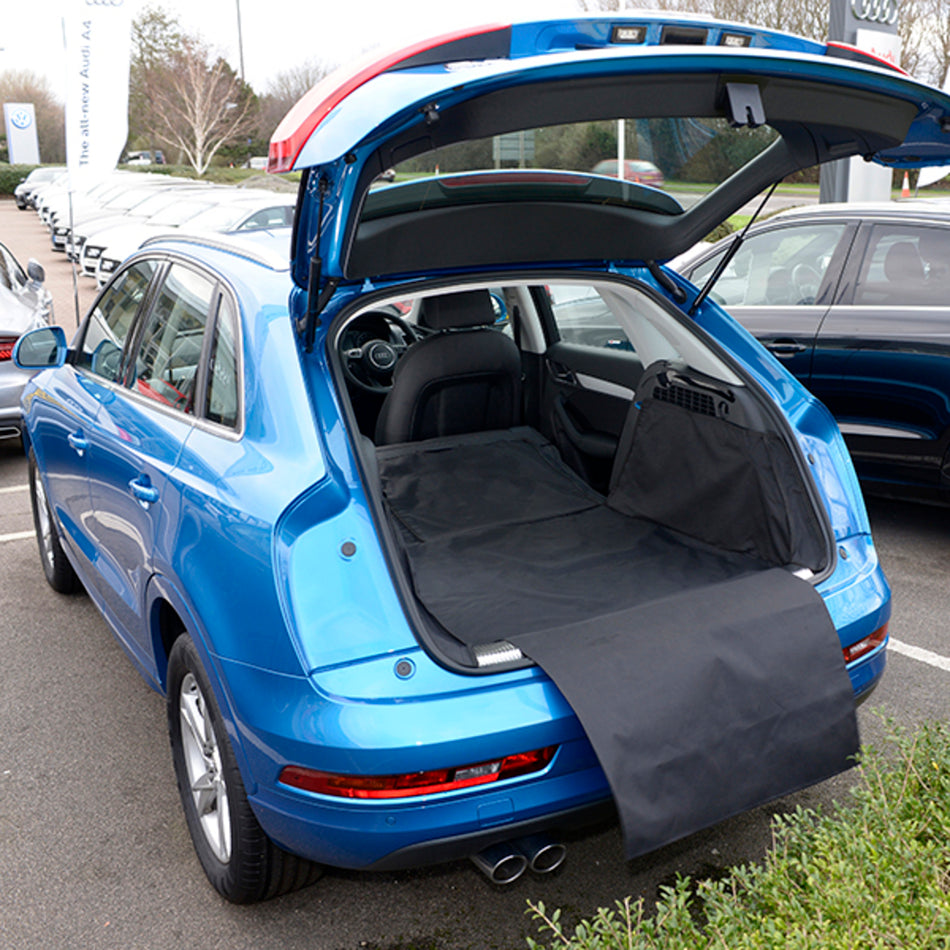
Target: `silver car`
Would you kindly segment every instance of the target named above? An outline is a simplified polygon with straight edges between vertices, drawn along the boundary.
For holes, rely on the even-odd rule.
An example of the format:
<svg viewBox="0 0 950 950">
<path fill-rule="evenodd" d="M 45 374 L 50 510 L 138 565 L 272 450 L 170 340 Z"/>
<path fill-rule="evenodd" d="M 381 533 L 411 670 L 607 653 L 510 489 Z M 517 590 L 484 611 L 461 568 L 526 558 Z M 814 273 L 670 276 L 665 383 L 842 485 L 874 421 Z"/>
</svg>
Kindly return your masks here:
<svg viewBox="0 0 950 950">
<path fill-rule="evenodd" d="M 7 248 L 0 243 L 0 439 L 19 438 L 21 421 L 19 400 L 21 392 L 32 373 L 17 368 L 11 359 L 14 346 L 20 336 L 28 330 L 53 322 L 53 308 L 51 295 L 43 285 L 45 274 L 43 267 L 31 258 L 25 271 Z"/>
</svg>

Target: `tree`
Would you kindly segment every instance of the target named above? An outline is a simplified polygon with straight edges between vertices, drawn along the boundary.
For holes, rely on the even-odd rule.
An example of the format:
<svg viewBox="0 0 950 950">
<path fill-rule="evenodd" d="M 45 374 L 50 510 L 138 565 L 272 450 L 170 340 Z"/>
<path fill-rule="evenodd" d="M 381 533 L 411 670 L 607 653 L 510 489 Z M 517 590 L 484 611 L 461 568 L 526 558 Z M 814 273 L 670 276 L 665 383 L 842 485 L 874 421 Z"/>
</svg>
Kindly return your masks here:
<svg viewBox="0 0 950 950">
<path fill-rule="evenodd" d="M 157 9 L 147 9 L 133 24 L 133 56 L 131 74 L 130 110 L 134 137 L 158 142 L 182 156 L 200 176 L 204 173 L 217 152 L 228 143 L 240 141 L 251 132 L 258 103 L 252 89 L 241 80 L 221 56 L 216 57 L 202 39 L 184 33 L 175 19 Z"/>
<path fill-rule="evenodd" d="M 204 173 L 217 151 L 225 144 L 243 138 L 251 128 L 249 117 L 256 98 L 221 57 L 211 61 L 209 50 L 197 41 L 186 39 L 167 67 L 149 72 L 146 90 L 149 98 L 147 112 L 153 118 L 152 133 L 158 141 L 182 153 L 200 177 Z"/>
<path fill-rule="evenodd" d="M 131 28 L 131 46 L 129 112 L 129 140 L 145 147 L 152 147 L 151 115 L 148 106 L 148 89 L 154 83 L 152 78 L 155 73 L 169 68 L 183 41 L 183 32 L 177 20 L 162 10 L 149 7 L 133 20 Z"/>
<path fill-rule="evenodd" d="M 0 73 L 0 102 L 15 102 L 30 103 L 34 104 L 38 140 L 41 161 L 45 163 L 61 163 L 65 161 L 65 139 L 64 106 L 53 96 L 46 79 L 28 70 L 18 70 Z"/>
<path fill-rule="evenodd" d="M 898 23 L 902 49 L 901 65 L 916 78 L 941 86 L 944 82 L 950 65 L 950 0 L 902 0 Z"/>
<path fill-rule="evenodd" d="M 280 73 L 270 81 L 265 92 L 260 98 L 260 106 L 257 122 L 257 132 L 260 139 L 267 141 L 285 115 L 298 100 L 323 78 L 331 72 L 331 66 L 320 60 L 310 60 Z"/>
</svg>

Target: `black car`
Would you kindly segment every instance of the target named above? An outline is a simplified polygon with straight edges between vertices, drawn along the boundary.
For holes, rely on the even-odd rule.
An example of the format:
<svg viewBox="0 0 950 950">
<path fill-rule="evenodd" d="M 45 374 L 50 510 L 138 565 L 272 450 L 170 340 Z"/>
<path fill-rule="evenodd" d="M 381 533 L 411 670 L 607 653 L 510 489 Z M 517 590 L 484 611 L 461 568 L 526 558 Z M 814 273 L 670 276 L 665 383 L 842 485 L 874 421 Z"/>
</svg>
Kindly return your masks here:
<svg viewBox="0 0 950 950">
<path fill-rule="evenodd" d="M 788 210 L 751 228 L 744 243 L 715 284 L 712 294 L 832 411 L 844 435 L 865 488 L 875 493 L 950 503 L 950 201 L 932 200 L 870 204 L 826 204 Z M 692 251 L 671 264 L 701 288 L 735 237 L 731 236 L 701 252 Z"/>
</svg>

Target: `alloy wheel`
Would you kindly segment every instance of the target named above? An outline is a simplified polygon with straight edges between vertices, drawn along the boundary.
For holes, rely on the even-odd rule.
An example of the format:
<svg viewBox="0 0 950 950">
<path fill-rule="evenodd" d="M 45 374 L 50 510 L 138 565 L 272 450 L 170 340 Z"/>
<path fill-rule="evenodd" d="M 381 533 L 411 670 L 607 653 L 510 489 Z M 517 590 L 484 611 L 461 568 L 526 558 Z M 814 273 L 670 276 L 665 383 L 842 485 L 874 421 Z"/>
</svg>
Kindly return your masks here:
<svg viewBox="0 0 950 950">
<path fill-rule="evenodd" d="M 206 700 L 194 675 L 188 672 L 182 681 L 179 702 L 182 744 L 192 800 L 200 826 L 208 844 L 219 861 L 226 864 L 231 856 L 231 824 L 227 784 L 223 773 L 220 750 Z"/>
</svg>

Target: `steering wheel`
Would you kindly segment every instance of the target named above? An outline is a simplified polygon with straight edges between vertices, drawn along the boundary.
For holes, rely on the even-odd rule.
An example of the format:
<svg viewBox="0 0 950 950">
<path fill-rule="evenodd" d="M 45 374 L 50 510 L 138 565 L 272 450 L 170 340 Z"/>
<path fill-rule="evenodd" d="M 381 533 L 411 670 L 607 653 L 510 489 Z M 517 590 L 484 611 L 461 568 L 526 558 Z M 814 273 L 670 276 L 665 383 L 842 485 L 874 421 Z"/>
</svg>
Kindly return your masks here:
<svg viewBox="0 0 950 950">
<path fill-rule="evenodd" d="M 821 280 L 821 278 L 816 269 L 804 263 L 796 265 L 792 270 L 791 279 L 795 290 L 796 302 L 800 304 L 813 304 L 817 295 Z"/>
<path fill-rule="evenodd" d="M 340 335 L 338 350 L 343 371 L 347 380 L 359 389 L 379 395 L 385 395 L 392 388 L 392 375 L 397 362 L 411 344 L 419 338 L 418 334 L 405 320 L 393 313 L 382 311 L 374 311 L 363 314 Z M 355 332 L 359 334 L 364 324 L 367 328 L 361 333 L 368 337 L 357 346 L 345 346 L 347 338 Z M 387 326 L 386 339 L 379 335 L 382 322 Z M 392 329 L 398 329 L 399 334 L 393 334 Z M 402 341 L 397 340 L 401 333 Z"/>
</svg>

